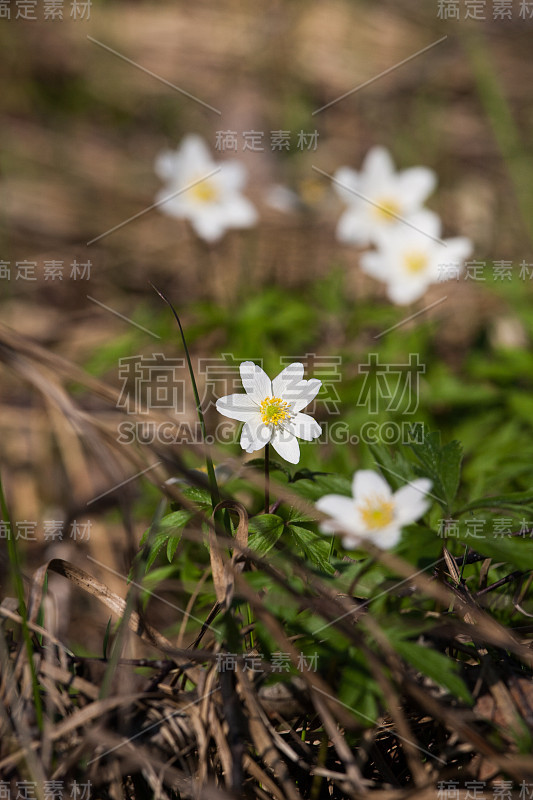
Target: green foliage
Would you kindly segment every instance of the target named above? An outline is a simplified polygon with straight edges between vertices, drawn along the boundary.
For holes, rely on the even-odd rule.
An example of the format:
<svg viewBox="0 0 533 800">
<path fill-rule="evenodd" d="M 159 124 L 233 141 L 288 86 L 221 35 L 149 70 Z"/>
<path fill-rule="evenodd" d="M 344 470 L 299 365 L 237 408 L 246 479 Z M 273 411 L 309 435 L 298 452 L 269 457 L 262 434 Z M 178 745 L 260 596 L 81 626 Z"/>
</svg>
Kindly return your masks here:
<svg viewBox="0 0 533 800">
<path fill-rule="evenodd" d="M 424 646 L 393 636 L 389 633 L 389 637 L 397 653 L 408 663 L 418 671 L 432 679 L 436 683 L 445 688 L 453 695 L 469 705 L 473 702 L 470 694 L 463 680 L 459 675 L 459 665 L 447 656 L 428 646 Z"/>
<path fill-rule="evenodd" d="M 156 534 L 153 538 L 149 554 L 145 564 L 147 572 L 152 566 L 162 548 L 167 546 L 167 560 L 171 561 L 181 538 L 182 532 L 185 526 L 194 516 L 193 512 L 184 509 L 170 513 L 161 519 L 158 525 Z M 140 544 L 144 545 L 148 539 L 150 528 L 143 535 Z"/>
<path fill-rule="evenodd" d="M 462 445 L 456 440 L 441 446 L 440 433 L 436 432 L 428 432 L 421 424 L 415 424 L 413 428 L 413 440 L 409 445 L 420 465 L 417 471 L 419 475 L 430 478 L 433 482 L 432 493 L 446 512 L 450 509 L 457 493 L 460 478 L 462 458 Z"/>
<path fill-rule="evenodd" d="M 278 541 L 284 532 L 285 524 L 284 520 L 280 517 L 274 514 L 265 514 L 250 519 L 249 524 L 249 547 L 257 552 L 261 555 L 266 555 Z"/>
</svg>

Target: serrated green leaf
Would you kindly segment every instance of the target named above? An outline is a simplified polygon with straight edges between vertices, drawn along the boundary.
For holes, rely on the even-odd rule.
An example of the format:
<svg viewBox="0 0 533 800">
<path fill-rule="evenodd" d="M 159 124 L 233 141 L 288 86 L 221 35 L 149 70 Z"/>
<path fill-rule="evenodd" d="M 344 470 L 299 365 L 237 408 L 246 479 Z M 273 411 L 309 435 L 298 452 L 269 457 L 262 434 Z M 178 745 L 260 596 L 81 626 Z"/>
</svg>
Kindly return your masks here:
<svg viewBox="0 0 533 800">
<path fill-rule="evenodd" d="M 281 536 L 283 532 L 285 524 L 283 519 L 279 516 L 274 514 L 263 514 L 249 519 L 249 533 L 248 546 L 257 552 L 261 555 L 265 555 L 268 551 L 272 549 Z"/>
<path fill-rule="evenodd" d="M 334 574 L 335 570 L 329 562 L 329 555 L 331 547 L 331 541 L 316 533 L 300 526 L 291 524 L 287 526 L 287 530 L 292 536 L 305 557 L 322 571 L 328 574 Z"/>
<path fill-rule="evenodd" d="M 203 488 L 191 486 L 183 490 L 183 494 L 191 501 L 196 504 L 201 511 L 210 513 L 212 511 L 211 496 L 209 491 Z"/>
<path fill-rule="evenodd" d="M 432 493 L 438 500 L 442 508 L 449 509 L 455 497 L 459 484 L 462 459 L 462 445 L 455 440 L 441 447 L 440 432 L 428 432 L 425 427 L 418 423 L 413 428 L 414 441 L 410 442 L 409 446 L 422 468 L 416 471 L 422 476 L 430 478 L 433 484 Z"/>
<path fill-rule="evenodd" d="M 181 536 L 173 536 L 168 539 L 167 546 L 167 559 L 169 563 L 173 560 L 176 550 L 181 539 Z"/>
<path fill-rule="evenodd" d="M 282 506 L 279 511 L 279 515 L 283 518 L 286 523 L 301 524 L 307 525 L 316 522 L 317 517 L 311 516 L 293 507 Z"/>
<path fill-rule="evenodd" d="M 187 523 L 191 520 L 194 515 L 192 512 L 182 508 L 181 510 L 172 512 L 164 517 L 160 520 L 157 529 L 157 533 L 153 541 L 149 556 L 146 562 L 146 572 L 150 569 L 162 548 L 167 544 L 167 554 L 172 551 L 172 557 L 168 558 L 169 562 L 173 556 L 178 543 L 181 537 L 181 532 Z M 141 544 L 145 542 L 151 529 L 149 529 L 142 535 Z M 175 541 L 175 544 L 170 544 Z"/>
<path fill-rule="evenodd" d="M 440 475 L 443 485 L 448 506 L 450 506 L 455 498 L 459 485 L 463 452 L 463 448 L 459 441 L 453 440 L 443 447 L 440 454 Z"/>
</svg>

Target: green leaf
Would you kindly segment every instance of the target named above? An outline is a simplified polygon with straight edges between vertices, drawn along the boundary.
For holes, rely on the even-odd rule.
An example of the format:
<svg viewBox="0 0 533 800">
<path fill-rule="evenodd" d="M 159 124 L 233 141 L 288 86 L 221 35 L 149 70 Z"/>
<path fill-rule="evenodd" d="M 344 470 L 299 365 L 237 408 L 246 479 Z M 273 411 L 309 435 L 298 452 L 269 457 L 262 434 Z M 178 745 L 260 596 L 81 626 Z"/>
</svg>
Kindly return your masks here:
<svg viewBox="0 0 533 800">
<path fill-rule="evenodd" d="M 316 517 L 312 517 L 296 508 L 292 507 L 282 506 L 279 511 L 279 513 L 286 523 L 302 524 L 307 525 L 316 522 Z"/>
<path fill-rule="evenodd" d="M 502 536 L 500 537 L 489 536 L 469 542 L 465 537 L 465 541 L 469 543 L 473 550 L 481 554 L 514 566 L 525 571 L 529 570 L 533 570 L 533 550 L 531 546 L 531 541 L 517 537 Z"/>
<path fill-rule="evenodd" d="M 369 444 L 368 448 L 376 464 L 380 469 L 393 490 L 397 490 L 403 486 L 413 478 L 413 467 L 407 460 L 400 451 L 391 452 L 387 446 L 380 444 Z"/>
<path fill-rule="evenodd" d="M 448 506 L 450 506 L 455 498 L 459 485 L 463 452 L 461 443 L 454 439 L 443 447 L 440 454 L 440 475 L 443 485 Z"/>
<path fill-rule="evenodd" d="M 285 466 L 278 462 L 273 460 L 269 459 L 269 468 L 270 472 L 277 471 L 281 472 L 291 480 L 291 473 Z M 257 458 L 247 461 L 244 466 L 247 467 L 253 467 L 259 470 L 264 470 L 265 462 L 265 458 Z"/>
<path fill-rule="evenodd" d="M 170 563 L 173 559 L 177 548 L 181 538 L 181 536 L 173 536 L 168 539 L 167 546 L 167 559 Z"/>
<path fill-rule="evenodd" d="M 365 559 L 358 561 L 348 562 L 337 559 L 333 562 L 333 566 L 342 576 L 341 591 L 347 591 L 349 587 L 353 596 L 360 598 L 370 598 L 384 583 L 390 572 L 380 564 L 374 562 L 370 559 Z"/>
<path fill-rule="evenodd" d="M 441 447 L 439 432 L 428 432 L 425 426 L 418 423 L 413 426 L 413 441 L 408 445 L 423 468 L 419 472 L 422 476 L 430 478 L 433 483 L 432 493 L 438 498 L 441 505 L 444 509 L 449 509 L 455 498 L 459 484 L 462 459 L 462 445 L 455 440 Z"/>
<path fill-rule="evenodd" d="M 191 501 L 198 506 L 199 510 L 205 513 L 210 513 L 212 509 L 211 506 L 211 496 L 208 490 L 200 487 L 190 486 L 183 490 L 183 494 Z"/>
<path fill-rule="evenodd" d="M 257 552 L 261 555 L 265 555 L 268 551 L 272 549 L 283 533 L 285 525 L 283 519 L 277 515 L 273 514 L 263 514 L 249 519 L 249 535 L 248 546 Z"/>
<path fill-rule="evenodd" d="M 456 512 L 456 515 L 460 515 L 472 510 L 486 508 L 491 509 L 498 508 L 515 509 L 519 511 L 528 510 L 533 503 L 533 494 L 529 491 L 511 493 L 504 495 L 500 495 L 490 496 L 473 501 Z"/>
<path fill-rule="evenodd" d="M 305 558 L 309 560 L 323 572 L 330 574 L 334 574 L 335 570 L 329 562 L 329 555 L 331 547 L 331 538 L 326 539 L 322 536 L 314 532 L 300 526 L 291 524 L 287 526 L 287 530 L 292 536 Z"/>
<path fill-rule="evenodd" d="M 473 702 L 470 694 L 464 682 L 458 673 L 459 664 L 444 654 L 430 648 L 416 644 L 412 642 L 392 637 L 392 643 L 397 653 L 417 670 L 426 675 L 438 684 L 469 705 Z"/>
<path fill-rule="evenodd" d="M 157 533 L 153 541 L 149 556 L 146 562 L 146 572 L 150 569 L 162 548 L 167 544 L 167 556 L 169 561 L 171 561 L 181 537 L 182 530 L 195 514 L 185 509 L 182 509 L 178 511 L 172 512 L 161 519 L 157 527 Z M 141 545 L 145 543 L 149 534 L 151 529 L 148 529 L 143 535 L 141 541 Z"/>
<path fill-rule="evenodd" d="M 299 480 L 291 484 L 291 488 L 298 494 L 303 497 L 310 500 L 315 501 L 324 495 L 332 493 L 336 494 L 351 495 L 351 481 L 343 476 L 332 474 L 316 474 L 314 478 Z"/>
</svg>

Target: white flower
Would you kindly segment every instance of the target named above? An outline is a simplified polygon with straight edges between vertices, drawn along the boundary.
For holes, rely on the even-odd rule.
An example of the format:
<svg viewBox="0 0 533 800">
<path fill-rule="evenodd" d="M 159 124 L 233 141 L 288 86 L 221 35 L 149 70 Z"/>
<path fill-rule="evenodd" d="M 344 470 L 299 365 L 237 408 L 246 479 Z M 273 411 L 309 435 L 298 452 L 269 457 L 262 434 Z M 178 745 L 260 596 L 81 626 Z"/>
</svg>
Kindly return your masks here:
<svg viewBox="0 0 533 800">
<path fill-rule="evenodd" d="M 430 504 L 425 495 L 430 491 L 432 484 L 430 480 L 424 478 L 415 480 L 401 488 L 393 494 L 389 485 L 378 473 L 372 470 L 359 470 L 354 475 L 352 483 L 353 497 L 333 494 L 323 496 L 316 504 L 317 508 L 331 518 L 321 523 L 321 531 L 330 534 L 339 532 L 342 537 L 343 546 L 347 549 L 355 549 L 362 541 L 367 539 L 382 549 L 393 548 L 400 539 L 402 527 L 415 521 L 425 513 Z"/>
<path fill-rule="evenodd" d="M 246 394 L 233 394 L 219 399 L 216 404 L 217 410 L 225 416 L 244 422 L 240 441 L 241 447 L 249 453 L 257 451 L 269 443 L 281 457 L 293 464 L 298 463 L 300 456 L 299 445 L 296 436 L 309 442 L 321 434 L 321 427 L 312 417 L 301 412 L 317 394 L 321 386 L 321 381 L 317 379 L 303 380 L 304 368 L 302 363 L 289 364 L 272 382 L 262 369 L 249 360 L 240 364 L 240 374 Z"/>
<path fill-rule="evenodd" d="M 430 284 L 441 281 L 445 276 L 451 277 L 449 270 L 452 268 L 457 276 L 464 266 L 464 261 L 472 253 L 472 243 L 467 237 L 458 237 L 440 241 L 441 225 L 439 217 L 431 211 L 423 210 L 412 216 L 409 225 L 402 224 L 387 234 L 379 237 L 377 250 L 363 254 L 360 263 L 363 271 L 387 284 L 389 298 L 395 303 L 402 305 L 415 301 L 425 292 Z"/>
<path fill-rule="evenodd" d="M 391 230 L 402 224 L 398 218 L 407 219 L 421 208 L 426 199 L 436 186 L 436 175 L 432 170 L 419 166 L 396 172 L 390 155 L 386 149 L 381 147 L 373 147 L 366 156 L 360 173 L 347 167 L 338 168 L 334 177 L 336 190 L 348 207 L 340 219 L 337 228 L 337 237 L 340 241 L 365 246 L 375 242 L 381 231 Z"/>
<path fill-rule="evenodd" d="M 155 196 L 161 210 L 171 216 L 188 219 L 198 236 L 210 242 L 219 239 L 228 228 L 245 228 L 254 225 L 257 220 L 257 213 L 251 202 L 240 194 L 246 180 L 245 168 L 237 161 L 226 161 L 218 164 L 214 162 L 204 141 L 198 135 L 187 135 L 176 151 L 164 151 L 156 158 L 155 172 L 168 185 Z"/>
</svg>

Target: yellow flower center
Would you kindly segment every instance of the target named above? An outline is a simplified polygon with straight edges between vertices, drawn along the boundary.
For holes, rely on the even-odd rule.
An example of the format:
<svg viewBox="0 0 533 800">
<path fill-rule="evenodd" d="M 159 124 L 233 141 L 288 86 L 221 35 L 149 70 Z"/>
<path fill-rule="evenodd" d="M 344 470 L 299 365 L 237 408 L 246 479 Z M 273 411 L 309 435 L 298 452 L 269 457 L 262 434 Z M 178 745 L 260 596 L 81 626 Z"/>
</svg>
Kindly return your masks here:
<svg viewBox="0 0 533 800">
<path fill-rule="evenodd" d="M 262 422 L 266 425 L 273 424 L 277 426 L 280 422 L 290 418 L 289 408 L 290 404 L 280 398 L 273 397 L 271 398 L 267 398 L 262 401 L 260 406 Z"/>
<path fill-rule="evenodd" d="M 393 222 L 402 210 L 400 205 L 394 198 L 384 198 L 376 201 L 374 208 L 374 212 L 378 219 L 383 222 Z"/>
<path fill-rule="evenodd" d="M 383 528 L 392 522 L 394 515 L 394 503 L 382 496 L 373 496 L 365 499 L 363 506 L 359 508 L 362 517 L 367 528 L 371 530 L 375 530 Z"/>
<path fill-rule="evenodd" d="M 428 265 L 428 259 L 425 253 L 418 251 L 412 251 L 405 254 L 403 259 L 405 268 L 408 273 L 414 275 L 424 271 Z"/>
<path fill-rule="evenodd" d="M 219 193 L 217 187 L 213 185 L 213 183 L 207 180 L 203 180 L 191 187 L 190 192 L 194 199 L 196 201 L 202 204 L 214 202 L 218 199 Z"/>
</svg>

